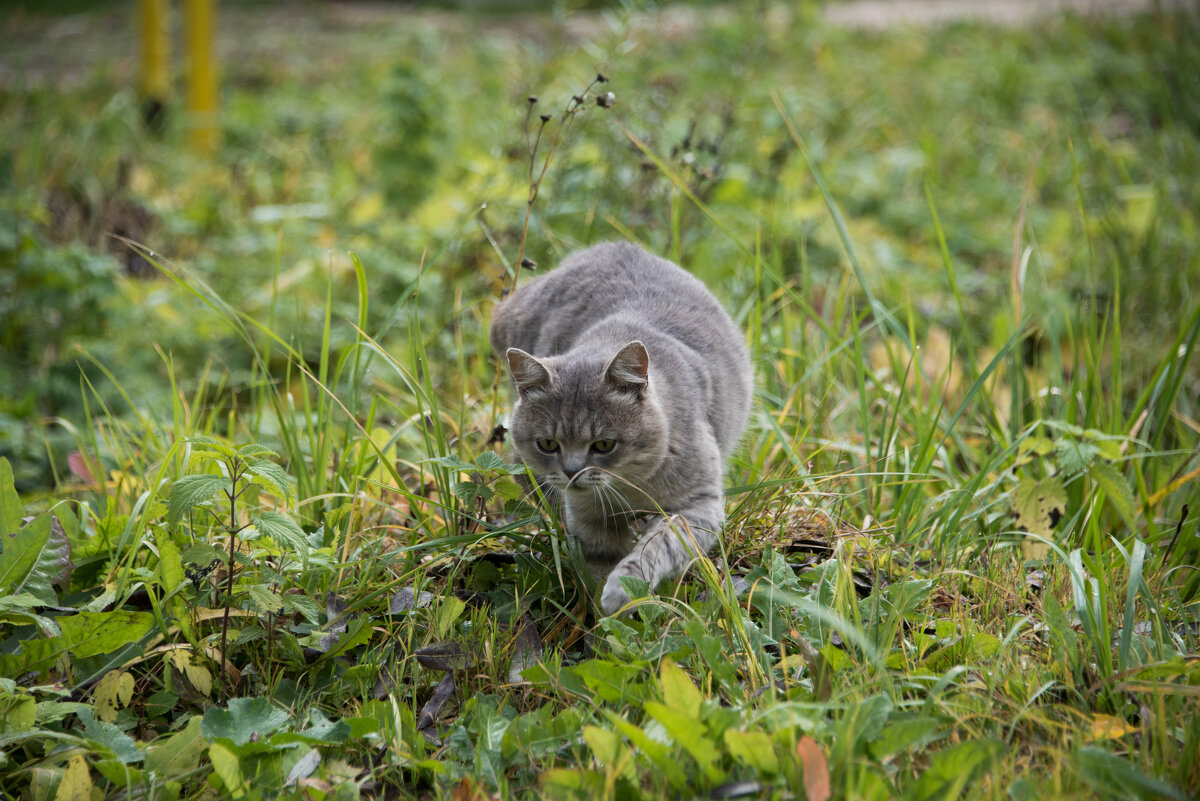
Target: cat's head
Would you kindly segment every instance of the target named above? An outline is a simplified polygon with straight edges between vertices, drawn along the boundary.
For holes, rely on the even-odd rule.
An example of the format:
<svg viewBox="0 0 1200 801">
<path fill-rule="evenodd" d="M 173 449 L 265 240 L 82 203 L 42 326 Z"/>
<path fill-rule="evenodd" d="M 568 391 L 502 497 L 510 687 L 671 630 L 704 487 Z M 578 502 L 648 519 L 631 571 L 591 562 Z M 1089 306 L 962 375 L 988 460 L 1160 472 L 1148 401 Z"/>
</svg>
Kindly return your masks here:
<svg viewBox="0 0 1200 801">
<path fill-rule="evenodd" d="M 634 341 L 614 353 L 572 353 L 538 359 L 514 347 L 506 352 L 518 397 L 509 426 L 518 451 L 536 475 L 551 486 L 564 491 L 596 492 L 607 486 L 629 483 L 639 487 L 664 460 L 667 449 L 667 428 L 664 416 L 652 390 L 649 354 L 642 343 Z"/>
</svg>

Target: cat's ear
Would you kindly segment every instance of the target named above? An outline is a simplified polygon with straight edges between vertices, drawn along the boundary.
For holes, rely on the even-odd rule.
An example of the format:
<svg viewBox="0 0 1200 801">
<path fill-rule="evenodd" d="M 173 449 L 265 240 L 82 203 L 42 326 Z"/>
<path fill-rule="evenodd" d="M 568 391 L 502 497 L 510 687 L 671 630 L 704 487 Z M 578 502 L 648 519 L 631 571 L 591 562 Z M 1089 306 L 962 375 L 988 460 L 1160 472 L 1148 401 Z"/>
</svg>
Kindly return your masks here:
<svg viewBox="0 0 1200 801">
<path fill-rule="evenodd" d="M 547 369 L 533 356 L 517 348 L 509 348 L 506 355 L 511 373 L 519 393 L 523 395 L 531 390 L 543 389 L 550 383 L 550 375 Z"/>
<path fill-rule="evenodd" d="M 609 363 L 605 371 L 606 380 L 620 389 L 633 390 L 640 394 L 644 392 L 648 384 L 649 355 L 645 347 L 640 341 L 634 341 L 623 347 Z"/>
</svg>

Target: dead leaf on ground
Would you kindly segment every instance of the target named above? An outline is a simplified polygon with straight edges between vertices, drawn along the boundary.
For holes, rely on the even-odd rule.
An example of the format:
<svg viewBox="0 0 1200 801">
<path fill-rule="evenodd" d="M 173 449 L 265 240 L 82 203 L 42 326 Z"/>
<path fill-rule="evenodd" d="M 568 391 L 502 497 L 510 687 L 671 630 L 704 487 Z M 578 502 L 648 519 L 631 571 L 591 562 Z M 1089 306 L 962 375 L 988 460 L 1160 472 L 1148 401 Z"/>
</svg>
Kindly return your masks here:
<svg viewBox="0 0 1200 801">
<path fill-rule="evenodd" d="M 805 795 L 808 801 L 828 801 L 832 794 L 831 790 L 830 777 L 827 759 L 820 745 L 811 737 L 803 736 L 797 744 L 797 754 L 803 766 L 803 776 Z"/>
</svg>

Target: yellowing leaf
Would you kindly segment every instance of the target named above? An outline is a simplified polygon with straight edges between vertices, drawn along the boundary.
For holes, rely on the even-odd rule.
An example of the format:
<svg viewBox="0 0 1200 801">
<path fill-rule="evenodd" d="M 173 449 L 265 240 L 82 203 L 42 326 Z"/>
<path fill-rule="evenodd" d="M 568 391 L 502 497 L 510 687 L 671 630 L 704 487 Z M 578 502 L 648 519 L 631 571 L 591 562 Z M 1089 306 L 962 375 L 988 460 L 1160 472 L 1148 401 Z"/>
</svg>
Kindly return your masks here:
<svg viewBox="0 0 1200 801">
<path fill-rule="evenodd" d="M 232 798 L 240 798 L 246 794 L 246 784 L 237 754 L 233 751 L 220 743 L 212 743 L 209 747 L 208 752 L 214 771 Z"/>
<path fill-rule="evenodd" d="M 93 695 L 93 702 L 96 718 L 111 723 L 115 722 L 119 709 L 129 705 L 135 685 L 133 675 L 126 671 L 110 671 L 104 675 L 98 683 Z"/>
<path fill-rule="evenodd" d="M 1022 479 L 1013 497 L 1012 509 L 1017 527 L 1030 533 L 1048 539 L 1052 539 L 1055 525 L 1065 513 L 1067 500 L 1065 490 L 1060 480 L 1056 478 L 1048 478 L 1040 481 L 1029 479 Z M 1027 557 L 1037 556 L 1045 546 L 1035 541 L 1030 541 L 1021 545 Z"/>
<path fill-rule="evenodd" d="M 699 717 L 700 706 L 703 699 L 701 694 L 686 673 L 671 658 L 663 658 L 660 669 L 660 679 L 662 686 L 664 700 L 668 706 L 681 712 L 694 719 Z"/>
<path fill-rule="evenodd" d="M 1118 739 L 1128 734 L 1138 731 L 1139 727 L 1130 724 L 1122 718 L 1108 715 L 1096 714 L 1092 716 L 1088 736 L 1089 742 Z"/>
<path fill-rule="evenodd" d="M 70 759 L 64 772 L 55 796 L 55 801 L 91 801 L 93 786 L 87 761 L 83 754 L 77 754 Z"/>
<path fill-rule="evenodd" d="M 210 671 L 203 665 L 198 662 L 190 651 L 182 649 L 177 649 L 169 653 L 167 658 L 170 665 L 181 673 L 194 688 L 205 696 L 211 696 L 212 686 L 212 676 Z"/>
</svg>

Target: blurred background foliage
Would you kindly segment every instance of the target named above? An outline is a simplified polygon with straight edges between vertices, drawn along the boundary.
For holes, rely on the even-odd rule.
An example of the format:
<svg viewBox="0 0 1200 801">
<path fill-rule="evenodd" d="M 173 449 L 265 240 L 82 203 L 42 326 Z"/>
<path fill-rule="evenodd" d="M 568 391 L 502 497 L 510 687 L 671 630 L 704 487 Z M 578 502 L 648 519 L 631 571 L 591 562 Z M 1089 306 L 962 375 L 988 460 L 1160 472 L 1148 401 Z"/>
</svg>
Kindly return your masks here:
<svg viewBox="0 0 1200 801">
<path fill-rule="evenodd" d="M 9 3 L 0 32 L 0 433 L 0 455 L 11 459 L 22 491 L 46 490 L 62 478 L 90 386 L 114 404 L 122 391 L 142 411 L 169 410 L 168 361 L 187 382 L 222 376 L 223 403 L 235 403 L 253 379 L 250 354 L 227 324 L 112 235 L 133 239 L 206 282 L 218 296 L 292 338 L 292 345 L 316 362 L 331 280 L 335 346 L 354 337 L 354 252 L 366 268 L 371 300 L 368 332 L 388 348 L 406 348 L 404 321 L 417 314 L 441 391 L 459 400 L 479 387 L 461 386 L 462 377 L 490 375 L 485 335 L 488 310 L 519 249 L 529 174 L 524 125 L 529 95 L 539 97 L 534 113 L 559 113 L 601 71 L 617 97 L 614 109 L 587 108 L 557 155 L 533 212 L 526 256 L 547 267 L 578 244 L 626 236 L 690 265 L 736 308 L 754 296 L 753 253 L 799 289 L 817 315 L 851 276 L 837 231 L 810 170 L 793 145 L 776 103 L 787 109 L 843 211 L 875 294 L 887 306 L 914 306 L 921 317 L 907 321 L 917 342 L 945 335 L 966 353 L 985 354 L 1010 337 L 1013 285 L 1037 331 L 1025 343 L 1028 361 L 1088 362 L 1071 348 L 1074 327 L 1098 309 L 1123 322 L 1122 385 L 1132 396 L 1163 344 L 1175 338 L 1199 287 L 1200 27 L 1193 12 L 1114 19 L 1057 18 L 1013 32 L 966 23 L 875 31 L 822 24 L 816 4 L 684 4 L 649 15 L 644 4 L 557 3 L 552 6 L 462 1 L 403 7 L 383 4 L 229 4 L 220 8 L 221 147 L 211 156 L 189 150 L 182 100 L 169 106 L 161 134 L 146 130 L 137 91 L 136 19 L 129 4 L 73 3 L 51 12 Z M 964 306 L 961 316 L 931 214 L 938 214 Z M 1179 413 L 1191 415 L 1198 392 L 1194 370 Z M 468 369 L 437 371 L 438 362 Z"/>
</svg>

